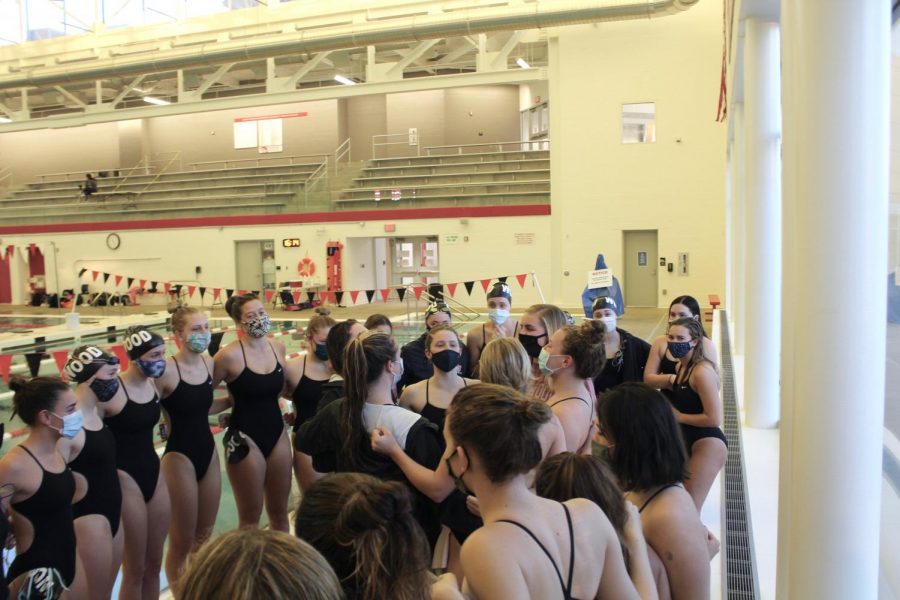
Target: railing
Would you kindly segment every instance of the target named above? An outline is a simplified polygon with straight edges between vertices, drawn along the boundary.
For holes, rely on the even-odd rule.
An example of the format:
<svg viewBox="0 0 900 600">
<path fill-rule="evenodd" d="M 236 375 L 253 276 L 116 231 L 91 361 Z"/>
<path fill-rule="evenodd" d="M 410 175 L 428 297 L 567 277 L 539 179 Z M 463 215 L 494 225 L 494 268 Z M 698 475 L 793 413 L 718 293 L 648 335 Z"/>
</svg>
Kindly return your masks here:
<svg viewBox="0 0 900 600">
<path fill-rule="evenodd" d="M 352 160 L 351 149 L 351 139 L 348 138 L 334 150 L 334 165 L 336 169 L 339 163 L 346 158 L 345 162 L 349 164 Z"/>
<path fill-rule="evenodd" d="M 307 179 L 304 188 L 305 198 L 307 205 L 309 202 L 309 197 L 311 189 L 316 185 L 320 184 L 328 174 L 329 170 L 329 158 L 327 155 L 324 160 Z"/>
<path fill-rule="evenodd" d="M 146 173 L 146 168 L 147 156 L 141 158 L 139 162 L 128 170 L 125 175 L 118 183 L 114 189 L 112 190 L 111 194 L 115 194 L 119 192 L 120 187 L 126 183 L 130 177 L 134 174 L 136 170 L 143 169 Z"/>
<path fill-rule="evenodd" d="M 92 172 L 97 173 L 104 172 L 111 173 L 123 170 L 117 166 L 118 167 L 104 168 L 100 168 L 93 171 L 66 172 L 60 173 L 40 174 L 35 176 L 40 180 L 41 183 L 49 182 L 49 178 L 62 178 L 62 181 L 71 181 L 70 177 L 73 177 L 77 180 L 83 179 L 85 172 Z"/>
<path fill-rule="evenodd" d="M 152 173 L 159 165 L 163 165 L 162 170 L 164 171 L 174 164 L 177 164 L 177 170 L 181 170 L 182 168 L 180 151 L 170 151 L 168 152 L 162 152 L 154 153 L 153 158 L 147 159 L 147 167 Z"/>
<path fill-rule="evenodd" d="M 512 151 L 524 151 L 549 149 L 549 139 L 544 139 L 540 140 L 526 140 L 502 142 L 491 142 L 453 145 L 433 146 L 424 148 L 427 156 L 441 156 L 465 154 L 463 148 L 472 148 L 478 151 L 494 148 L 499 152 L 503 152 L 505 147 L 513 147 Z M 450 150 L 443 152 L 436 152 L 439 150 Z"/>
<path fill-rule="evenodd" d="M 13 182 L 13 175 L 10 167 L 3 167 L 0 171 L 0 188 L 8 188 L 12 186 Z"/>
<path fill-rule="evenodd" d="M 174 151 L 176 152 L 166 154 L 171 154 L 171 156 L 161 169 L 157 172 L 151 181 L 146 184 L 143 189 L 142 189 L 134 194 L 138 196 L 144 193 L 153 186 L 168 169 L 173 164 L 177 162 L 180 166 L 180 151 Z"/>
<path fill-rule="evenodd" d="M 396 134 L 377 134 L 372 136 L 372 159 L 379 158 L 378 153 L 379 148 L 391 146 L 404 146 L 410 148 L 415 148 L 414 153 L 403 156 L 421 156 L 421 147 L 417 138 L 415 144 L 410 144 L 410 133 L 398 133 Z M 390 141 L 399 139 L 403 141 Z"/>
<path fill-rule="evenodd" d="M 270 156 L 241 159 L 228 159 L 190 163 L 192 170 L 197 170 L 198 166 L 220 165 L 224 168 L 230 168 L 238 165 L 262 167 L 263 166 L 284 166 L 282 165 L 260 164 L 263 163 L 269 163 L 277 161 L 288 161 L 284 164 L 292 165 L 313 164 L 317 164 L 317 161 L 313 163 L 307 162 L 296 162 L 296 159 L 304 159 L 315 158 L 327 160 L 328 154 L 320 153 L 314 154 L 283 156 Z"/>
</svg>

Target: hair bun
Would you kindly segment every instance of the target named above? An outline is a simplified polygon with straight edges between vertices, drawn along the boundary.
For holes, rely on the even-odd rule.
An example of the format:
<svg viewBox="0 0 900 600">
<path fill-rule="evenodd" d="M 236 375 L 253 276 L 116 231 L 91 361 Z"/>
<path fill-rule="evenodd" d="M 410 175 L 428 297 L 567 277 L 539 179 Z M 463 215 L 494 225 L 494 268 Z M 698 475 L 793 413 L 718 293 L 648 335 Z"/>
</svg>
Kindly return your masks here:
<svg viewBox="0 0 900 600">
<path fill-rule="evenodd" d="M 532 424 L 543 424 L 550 420 L 551 416 L 551 411 L 545 403 L 527 399 L 520 402 L 520 414 L 524 420 Z"/>
<path fill-rule="evenodd" d="M 331 310 L 329 308 L 319 306 L 321 307 L 316 307 L 314 312 L 318 315 L 323 316 L 328 316 L 331 314 Z"/>
<path fill-rule="evenodd" d="M 16 392 L 20 391 L 27 384 L 28 380 L 24 377 L 20 375 L 12 375 L 9 380 L 8 387 L 11 391 Z"/>
<path fill-rule="evenodd" d="M 605 339 L 606 329 L 605 325 L 601 321 L 593 320 L 585 320 L 582 325 L 582 330 L 585 334 L 587 341 L 592 344 L 599 344 L 603 343 Z"/>
<path fill-rule="evenodd" d="M 354 538 L 366 532 L 384 528 L 400 518 L 403 514 L 411 512 L 411 505 L 408 493 L 404 486 L 396 482 L 383 481 L 359 489 L 348 498 L 338 515 L 336 521 L 336 530 L 349 538 Z"/>
</svg>

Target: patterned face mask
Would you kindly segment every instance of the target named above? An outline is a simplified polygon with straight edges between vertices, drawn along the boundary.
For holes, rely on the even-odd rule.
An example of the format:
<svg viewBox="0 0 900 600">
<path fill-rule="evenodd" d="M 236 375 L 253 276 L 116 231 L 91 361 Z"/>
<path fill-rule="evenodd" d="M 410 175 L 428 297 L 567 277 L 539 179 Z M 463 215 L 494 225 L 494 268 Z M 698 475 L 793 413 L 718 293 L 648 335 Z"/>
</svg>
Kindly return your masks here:
<svg viewBox="0 0 900 600">
<path fill-rule="evenodd" d="M 211 332 L 195 332 L 189 334 L 185 342 L 188 349 L 196 353 L 203 353 L 208 347 L 211 340 Z"/>
<path fill-rule="evenodd" d="M 105 380 L 95 378 L 91 383 L 89 387 L 95 394 L 99 402 L 106 402 L 112 399 L 119 389 L 119 380 L 116 378 Z"/>
<path fill-rule="evenodd" d="M 244 331 L 249 335 L 255 338 L 265 337 L 269 333 L 271 326 L 269 316 L 265 314 L 251 320 L 247 321 L 242 324 Z"/>
<path fill-rule="evenodd" d="M 142 373 L 149 378 L 159 378 L 164 373 L 166 365 L 165 359 L 163 359 L 152 361 L 146 361 L 138 359 L 135 362 Z"/>
</svg>

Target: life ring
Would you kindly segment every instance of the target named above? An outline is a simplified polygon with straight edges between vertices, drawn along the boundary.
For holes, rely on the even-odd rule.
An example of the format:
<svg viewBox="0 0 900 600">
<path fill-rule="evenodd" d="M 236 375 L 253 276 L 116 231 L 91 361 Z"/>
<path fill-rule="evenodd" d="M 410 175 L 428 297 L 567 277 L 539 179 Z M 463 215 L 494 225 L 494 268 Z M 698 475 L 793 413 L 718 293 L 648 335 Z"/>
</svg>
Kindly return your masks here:
<svg viewBox="0 0 900 600">
<path fill-rule="evenodd" d="M 315 263 L 306 255 L 298 264 L 298 272 L 300 276 L 306 277 L 310 277 L 314 275 L 316 270 Z"/>
</svg>

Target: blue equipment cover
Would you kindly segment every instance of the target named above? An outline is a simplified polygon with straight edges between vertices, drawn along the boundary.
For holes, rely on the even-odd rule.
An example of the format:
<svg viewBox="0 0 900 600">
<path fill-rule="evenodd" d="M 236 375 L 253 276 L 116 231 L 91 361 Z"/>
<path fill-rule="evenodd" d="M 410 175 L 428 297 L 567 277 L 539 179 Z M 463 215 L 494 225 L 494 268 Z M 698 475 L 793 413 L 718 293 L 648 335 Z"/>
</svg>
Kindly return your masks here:
<svg viewBox="0 0 900 600">
<path fill-rule="evenodd" d="M 601 296 L 609 296 L 616 302 L 617 308 L 617 315 L 620 316 L 624 314 L 624 305 L 623 298 L 619 282 L 614 275 L 612 285 L 604 288 L 588 289 L 586 285 L 582 295 L 583 306 L 586 318 L 592 318 L 592 306 L 595 299 Z M 603 254 L 598 254 L 595 265 L 595 270 L 603 269 L 607 268 Z"/>
</svg>

